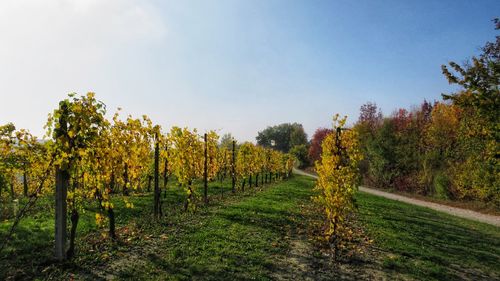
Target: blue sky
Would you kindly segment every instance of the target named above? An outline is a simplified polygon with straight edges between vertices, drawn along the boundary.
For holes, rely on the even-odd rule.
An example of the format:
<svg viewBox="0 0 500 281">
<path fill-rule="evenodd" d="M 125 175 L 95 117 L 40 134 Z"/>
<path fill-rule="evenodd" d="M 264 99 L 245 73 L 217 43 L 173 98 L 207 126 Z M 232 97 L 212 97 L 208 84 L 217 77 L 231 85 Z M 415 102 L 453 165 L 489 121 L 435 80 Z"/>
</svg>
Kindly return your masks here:
<svg viewBox="0 0 500 281">
<path fill-rule="evenodd" d="M 46 116 L 67 93 L 93 91 L 106 104 L 111 115 L 118 106 L 135 116 L 146 114 L 167 130 L 173 125 L 195 127 L 200 130 L 215 129 L 221 133 L 230 132 L 240 140 L 254 140 L 257 132 L 267 126 L 285 122 L 301 122 L 310 136 L 317 127 L 329 126 L 333 113 L 347 114 L 352 121 L 357 119 L 359 107 L 367 101 L 376 102 L 387 115 L 397 108 L 417 105 L 424 99 L 430 100 L 439 99 L 441 93 L 453 91 L 441 73 L 440 65 L 451 60 L 461 62 L 479 52 L 481 46 L 496 35 L 491 19 L 500 16 L 500 1 L 310 1 L 152 1 L 112 0 L 5 0 L 0 3 L 0 123 L 13 122 L 20 128 L 27 128 L 37 135 L 42 135 Z"/>
</svg>

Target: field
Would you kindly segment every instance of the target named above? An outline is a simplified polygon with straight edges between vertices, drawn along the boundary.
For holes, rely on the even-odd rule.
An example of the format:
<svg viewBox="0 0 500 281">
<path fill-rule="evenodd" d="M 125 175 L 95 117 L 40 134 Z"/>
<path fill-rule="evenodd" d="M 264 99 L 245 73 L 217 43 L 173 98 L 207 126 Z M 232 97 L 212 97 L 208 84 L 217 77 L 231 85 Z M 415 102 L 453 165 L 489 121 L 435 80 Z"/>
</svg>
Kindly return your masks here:
<svg viewBox="0 0 500 281">
<path fill-rule="evenodd" d="M 90 208 L 82 216 L 80 223 L 76 259 L 62 264 L 52 263 L 53 216 L 48 207 L 53 201 L 46 197 L 38 203 L 38 209 L 22 222 L 10 248 L 2 253 L 0 267 L 0 279 L 18 278 L 23 279 L 113 279 L 222 280 L 274 279 L 279 280 L 301 279 L 306 280 L 356 279 L 477 280 L 500 280 L 500 230 L 496 227 L 457 218 L 426 209 L 361 193 L 356 196 L 359 212 L 358 221 L 364 228 L 367 236 L 374 241 L 363 253 L 334 264 L 313 235 L 320 215 L 309 200 L 313 193 L 314 180 L 296 175 L 290 179 L 257 188 L 249 188 L 243 193 L 231 194 L 229 181 L 224 183 L 224 199 L 220 196 L 221 189 L 218 183 L 211 183 L 211 203 L 193 213 L 181 212 L 183 194 L 179 188 L 170 188 L 165 205 L 166 217 L 157 224 L 151 221 L 152 195 L 147 194 L 131 197 L 135 208 L 129 209 L 119 204 L 119 197 L 113 200 L 116 205 L 119 242 L 104 242 L 106 229 L 96 230 L 94 214 Z M 2 222 L 1 231 L 3 236 L 10 222 Z"/>
</svg>

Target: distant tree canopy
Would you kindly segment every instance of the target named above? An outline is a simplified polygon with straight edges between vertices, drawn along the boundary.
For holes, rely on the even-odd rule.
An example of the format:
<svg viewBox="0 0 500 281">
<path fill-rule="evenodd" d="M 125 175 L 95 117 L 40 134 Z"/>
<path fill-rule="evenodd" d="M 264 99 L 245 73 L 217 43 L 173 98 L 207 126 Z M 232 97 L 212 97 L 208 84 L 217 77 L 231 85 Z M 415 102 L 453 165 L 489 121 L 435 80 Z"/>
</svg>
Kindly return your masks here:
<svg viewBox="0 0 500 281">
<path fill-rule="evenodd" d="M 329 128 L 318 128 L 315 132 L 311 140 L 311 143 L 308 152 L 308 157 L 313 164 L 316 161 L 320 160 L 322 149 L 321 145 L 325 137 L 329 134 L 333 132 L 333 130 Z"/>
<path fill-rule="evenodd" d="M 225 148 L 231 150 L 232 148 L 232 144 L 234 139 L 235 140 L 231 133 L 226 133 L 221 137 L 219 145 L 220 148 Z"/>
<path fill-rule="evenodd" d="M 284 123 L 282 124 L 268 127 L 264 130 L 259 132 L 256 138 L 257 144 L 264 147 L 273 148 L 280 151 L 285 152 L 289 152 L 292 147 L 299 145 L 303 145 L 308 146 L 307 135 L 304 130 L 302 125 L 297 123 Z"/>
<path fill-rule="evenodd" d="M 364 124 L 366 131 L 367 129 L 370 133 L 374 133 L 374 131 L 382 122 L 383 117 L 382 113 L 378 107 L 377 107 L 376 103 L 369 102 L 361 106 L 360 111 L 360 115 L 358 121 L 359 124 Z"/>
<path fill-rule="evenodd" d="M 310 161 L 308 155 L 308 150 L 306 145 L 302 144 L 300 145 L 296 145 L 291 148 L 289 152 L 291 154 L 299 161 L 298 166 L 299 164 L 299 168 L 304 168 L 310 165 Z"/>
</svg>

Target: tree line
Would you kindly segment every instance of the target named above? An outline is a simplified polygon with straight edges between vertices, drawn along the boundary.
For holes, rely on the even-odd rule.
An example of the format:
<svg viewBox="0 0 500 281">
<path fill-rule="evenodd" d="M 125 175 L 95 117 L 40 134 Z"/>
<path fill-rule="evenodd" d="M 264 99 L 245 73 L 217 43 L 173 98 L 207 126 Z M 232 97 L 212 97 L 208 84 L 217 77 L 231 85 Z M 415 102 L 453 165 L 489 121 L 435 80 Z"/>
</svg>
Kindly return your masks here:
<svg viewBox="0 0 500 281">
<path fill-rule="evenodd" d="M 369 102 L 361 106 L 358 121 L 351 127 L 359 135 L 359 145 L 364 158 L 358 164 L 365 185 L 381 188 L 387 188 L 446 199 L 459 200 L 479 200 L 500 209 L 500 89 L 500 36 L 496 36 L 495 41 L 486 43 L 481 49 L 481 53 L 461 65 L 454 62 L 442 66 L 442 72 L 451 84 L 459 85 L 461 89 L 455 93 L 442 95 L 443 100 L 430 102 L 425 100 L 418 106 L 410 109 L 400 108 L 385 117 L 375 103 Z M 335 132 L 329 128 L 317 128 L 308 145 L 308 159 L 312 163 L 321 162 L 322 144 L 325 138 Z M 500 20 L 494 19 L 495 29 L 500 30 Z"/>
<path fill-rule="evenodd" d="M 360 117 L 355 127 L 360 133 L 360 138 L 363 151 L 366 157 L 360 166 L 367 184 L 453 199 L 480 200 L 500 207 L 500 113 L 500 35 L 495 41 L 486 43 L 480 55 L 461 65 L 454 62 L 442 66 L 443 73 L 450 83 L 459 85 L 462 89 L 452 94 L 443 94 L 443 100 L 432 103 L 425 101 L 417 108 L 412 110 L 399 109 L 390 116 L 382 117 L 375 104 L 368 103 L 361 107 Z M 500 29 L 498 18 L 495 22 L 496 30 Z"/>
<path fill-rule="evenodd" d="M 358 163 L 365 185 L 416 193 L 423 195 L 456 200 L 479 200 L 500 208 L 500 78 L 500 35 L 495 41 L 486 43 L 480 55 L 461 65 L 454 62 L 442 66 L 443 73 L 450 83 L 462 87 L 458 92 L 451 94 L 443 94 L 443 100 L 431 102 L 424 100 L 420 106 L 410 109 L 401 108 L 396 110 L 389 116 L 384 116 L 375 103 L 367 103 L 361 106 L 359 118 L 352 128 L 358 132 L 360 148 L 365 159 Z M 310 144 L 309 155 L 312 161 L 321 161 L 322 142 L 333 130 L 326 128 L 320 128 L 314 134 Z M 500 29 L 500 20 L 494 20 L 496 30 Z"/>
</svg>

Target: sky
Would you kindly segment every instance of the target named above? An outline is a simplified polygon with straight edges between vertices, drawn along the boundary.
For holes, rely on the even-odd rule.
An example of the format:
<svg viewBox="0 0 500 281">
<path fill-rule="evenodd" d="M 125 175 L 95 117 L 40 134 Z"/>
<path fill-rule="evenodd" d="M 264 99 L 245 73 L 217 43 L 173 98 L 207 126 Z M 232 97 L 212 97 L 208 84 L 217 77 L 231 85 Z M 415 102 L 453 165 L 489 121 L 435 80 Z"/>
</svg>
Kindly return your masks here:
<svg viewBox="0 0 500 281">
<path fill-rule="evenodd" d="M 0 5 L 0 125 L 10 122 L 39 136 L 43 136 L 47 115 L 71 92 L 82 94 L 91 91 L 106 105 L 110 116 L 121 106 L 123 113 L 139 117 L 146 114 L 166 132 L 172 126 L 196 128 L 201 132 L 213 129 L 222 134 L 230 132 L 240 141 L 255 141 L 256 133 L 268 126 L 288 122 L 301 122 L 310 137 L 318 127 L 330 127 L 333 114 L 348 115 L 351 122 L 357 121 L 360 106 L 368 101 L 376 102 L 386 116 L 399 107 L 408 108 L 419 104 L 424 100 L 440 100 L 441 94 L 456 91 L 456 86 L 450 86 L 441 72 L 440 66 L 450 61 L 462 62 L 480 52 L 480 47 L 497 35 L 490 20 L 500 16 L 500 0 L 490 0 L 354 1 L 229 0 L 171 1 L 143 0 L 1 0 Z"/>
</svg>

